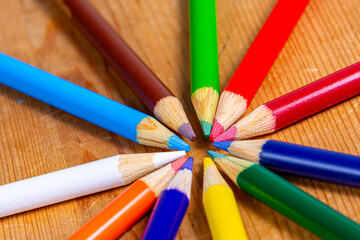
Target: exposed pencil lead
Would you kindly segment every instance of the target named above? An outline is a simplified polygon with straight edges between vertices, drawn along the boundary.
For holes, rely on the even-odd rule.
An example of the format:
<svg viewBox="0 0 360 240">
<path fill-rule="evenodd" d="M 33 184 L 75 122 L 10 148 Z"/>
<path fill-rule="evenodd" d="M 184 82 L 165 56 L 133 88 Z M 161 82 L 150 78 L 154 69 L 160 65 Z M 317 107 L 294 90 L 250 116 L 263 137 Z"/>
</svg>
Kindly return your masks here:
<svg viewBox="0 0 360 240">
<path fill-rule="evenodd" d="M 191 141 L 195 141 L 196 140 L 196 136 L 190 124 L 191 123 L 186 123 L 188 124 L 184 124 L 179 127 L 178 131 L 180 134 L 184 136 Z"/>
<path fill-rule="evenodd" d="M 208 149 L 207 154 L 213 159 L 215 160 L 213 161 L 217 161 L 215 159 L 217 158 L 226 157 L 228 156 L 217 152 L 216 152 L 209 150 Z"/>
<path fill-rule="evenodd" d="M 203 169 L 205 173 L 206 168 L 211 165 L 214 165 L 214 163 L 212 159 L 208 157 L 205 157 L 203 163 Z"/>
<path fill-rule="evenodd" d="M 228 142 L 214 142 L 213 145 L 214 146 L 218 148 L 223 150 L 228 151 L 228 149 L 230 146 L 232 142 L 230 141 L 226 141 Z"/>
<path fill-rule="evenodd" d="M 185 156 L 183 157 L 182 157 L 171 163 L 171 166 L 174 171 L 178 171 L 179 169 L 183 167 L 184 163 L 189 159 Z"/>
<path fill-rule="evenodd" d="M 185 163 L 183 165 L 180 170 L 185 169 L 191 170 L 192 172 L 194 159 L 191 157 L 189 157 Z"/>
<path fill-rule="evenodd" d="M 212 141 L 214 141 L 215 138 L 224 132 L 224 128 L 215 118 L 213 125 L 209 139 Z"/>
<path fill-rule="evenodd" d="M 168 143 L 170 149 L 179 150 L 186 150 L 184 151 L 189 152 L 191 148 L 190 146 L 178 137 L 179 136 L 174 135 L 173 137 L 172 135 Z"/>
<path fill-rule="evenodd" d="M 201 126 L 203 130 L 204 135 L 207 139 L 209 137 L 212 126 L 212 124 L 207 122 L 201 121 L 200 122 Z"/>
<path fill-rule="evenodd" d="M 235 136 L 237 131 L 237 127 L 233 126 L 231 127 L 223 133 L 214 139 L 215 142 L 232 141 L 235 140 Z"/>
<path fill-rule="evenodd" d="M 192 141 L 194 141 L 196 137 L 191 126 L 187 117 L 184 109 L 179 99 L 173 96 L 167 96 L 159 100 L 154 107 L 154 116 L 167 126 L 173 130 L 179 133 L 187 138 Z"/>
</svg>

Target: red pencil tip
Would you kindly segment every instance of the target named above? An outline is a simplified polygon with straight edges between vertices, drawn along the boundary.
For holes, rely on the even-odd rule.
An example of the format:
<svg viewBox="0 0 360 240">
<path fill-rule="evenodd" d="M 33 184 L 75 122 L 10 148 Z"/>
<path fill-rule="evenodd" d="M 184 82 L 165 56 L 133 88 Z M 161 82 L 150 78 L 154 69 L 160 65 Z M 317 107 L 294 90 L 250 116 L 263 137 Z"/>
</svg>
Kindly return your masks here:
<svg viewBox="0 0 360 240">
<path fill-rule="evenodd" d="M 176 172 L 181 168 L 186 161 L 187 161 L 188 157 L 184 156 L 173 162 L 171 164 L 172 169 Z"/>
<path fill-rule="evenodd" d="M 234 126 L 233 126 L 231 127 L 226 131 L 214 139 L 215 142 L 232 141 L 235 140 L 235 136 L 237 131 L 237 128 Z"/>
<path fill-rule="evenodd" d="M 224 132 L 224 128 L 215 118 L 214 122 L 211 132 L 209 139 L 212 141 L 214 141 L 215 138 Z"/>
</svg>

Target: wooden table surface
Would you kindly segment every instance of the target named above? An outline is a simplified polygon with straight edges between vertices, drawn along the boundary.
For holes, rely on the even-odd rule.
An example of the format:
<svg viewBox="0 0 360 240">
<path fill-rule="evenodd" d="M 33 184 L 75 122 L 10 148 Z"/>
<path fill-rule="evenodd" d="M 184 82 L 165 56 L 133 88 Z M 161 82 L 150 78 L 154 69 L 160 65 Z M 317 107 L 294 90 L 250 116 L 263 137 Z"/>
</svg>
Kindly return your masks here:
<svg viewBox="0 0 360 240">
<path fill-rule="evenodd" d="M 0 85 L 0 185 L 73 166 L 118 154 L 161 151 L 156 148 L 141 146 L 87 122 L 6 87 Z M 211 239 L 202 204 L 202 161 L 208 149 L 214 149 L 209 140 L 204 139 L 190 101 L 188 0 L 91 0 L 93 4 L 117 31 L 160 78 L 182 101 L 198 138 L 197 142 L 191 143 L 192 149 L 189 155 L 195 158 L 195 163 L 190 206 L 180 229 L 178 239 Z M 0 0 L 0 51 L 10 55 L 134 108 L 149 113 L 142 104 L 51 0 Z M 312 0 L 250 106 L 250 111 L 265 102 L 360 60 L 360 23 L 359 18 L 360 0 Z M 0 239 L 66 239 L 127 187 L 123 187 L 11 216 L 0 219 Z M 353 154 L 360 154 L 360 136 L 357 132 L 360 128 L 359 96 L 347 101 L 266 137 L 316 147 Z M 224 87 L 239 63 L 277 0 L 218 0 L 217 5 L 220 70 L 221 86 Z M 232 184 L 249 239 L 318 239 L 314 235 L 238 189 Z M 307 179 L 285 176 L 289 180 L 307 192 L 360 224 L 360 190 L 353 188 Z M 139 239 L 147 222 L 147 215 L 123 235 L 120 239 Z"/>
</svg>

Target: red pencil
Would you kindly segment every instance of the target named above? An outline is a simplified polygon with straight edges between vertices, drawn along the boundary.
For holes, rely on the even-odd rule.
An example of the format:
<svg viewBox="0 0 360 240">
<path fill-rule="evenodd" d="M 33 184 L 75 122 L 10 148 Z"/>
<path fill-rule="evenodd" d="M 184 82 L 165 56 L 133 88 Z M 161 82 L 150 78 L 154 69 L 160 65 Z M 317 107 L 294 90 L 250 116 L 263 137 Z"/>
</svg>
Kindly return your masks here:
<svg viewBox="0 0 360 240">
<path fill-rule="evenodd" d="M 219 135 L 229 128 L 232 124 L 242 116 L 248 107 L 279 54 L 305 9 L 310 0 L 279 0 L 256 37 L 243 59 L 225 88 L 221 94 L 212 130 L 209 139 L 213 140 Z"/>
<path fill-rule="evenodd" d="M 260 106 L 248 115 L 236 123 L 221 135 L 216 138 L 215 141 L 229 141 L 243 139 L 255 136 L 271 133 L 325 109 L 360 93 L 360 61 L 348 67 L 338 71 L 289 93 L 264 104 Z"/>
</svg>

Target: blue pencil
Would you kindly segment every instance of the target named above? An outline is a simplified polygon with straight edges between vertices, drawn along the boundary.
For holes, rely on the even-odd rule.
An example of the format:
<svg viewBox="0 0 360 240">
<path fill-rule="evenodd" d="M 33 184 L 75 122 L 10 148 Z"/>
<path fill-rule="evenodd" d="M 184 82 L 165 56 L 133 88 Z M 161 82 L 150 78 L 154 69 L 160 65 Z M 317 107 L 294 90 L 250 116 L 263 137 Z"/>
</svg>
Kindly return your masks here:
<svg viewBox="0 0 360 240">
<path fill-rule="evenodd" d="M 360 188 L 360 157 L 358 156 L 309 147 L 295 144 L 272 140 L 251 140 L 247 141 L 219 142 L 213 142 L 214 146 L 229 152 L 238 157 L 262 164 L 266 167 L 277 171 L 309 178 Z"/>
<path fill-rule="evenodd" d="M 190 151 L 190 146 L 184 142 L 153 118 L 145 114 L 93 92 L 37 68 L 20 61 L 4 54 L 0 52 L 0 83 L 60 109 L 108 130 L 135 142 L 145 145 L 178 150 Z"/>
<path fill-rule="evenodd" d="M 170 240 L 175 239 L 184 216 L 188 207 L 190 199 L 191 186 L 192 178 L 193 158 L 190 157 L 178 172 L 161 194 L 158 199 L 152 212 L 142 237 L 142 240 L 150 240 L 154 239 L 159 240 Z"/>
</svg>

